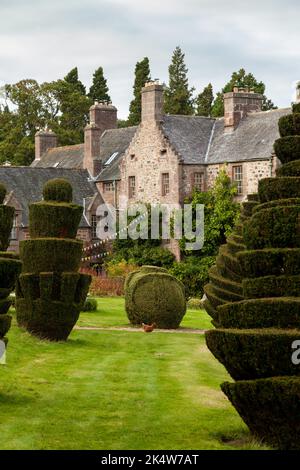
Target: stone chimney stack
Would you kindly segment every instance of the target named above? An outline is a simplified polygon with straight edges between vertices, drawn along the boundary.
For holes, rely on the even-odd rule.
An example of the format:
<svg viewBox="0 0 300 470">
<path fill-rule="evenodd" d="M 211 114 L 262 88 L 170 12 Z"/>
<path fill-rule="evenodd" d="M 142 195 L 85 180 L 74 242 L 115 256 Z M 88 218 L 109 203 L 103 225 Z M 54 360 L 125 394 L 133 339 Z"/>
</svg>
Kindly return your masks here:
<svg viewBox="0 0 300 470">
<path fill-rule="evenodd" d="M 44 153 L 49 149 L 57 147 L 57 137 L 55 133 L 48 129 L 44 129 L 46 130 L 39 130 L 35 135 L 35 161 L 39 161 Z"/>
<path fill-rule="evenodd" d="M 227 133 L 233 132 L 238 126 L 241 120 L 246 117 L 249 113 L 261 111 L 262 107 L 263 95 L 256 93 L 248 88 L 244 88 L 234 87 L 233 91 L 228 93 L 224 93 L 224 132 Z"/>
<path fill-rule="evenodd" d="M 151 121 L 158 122 L 162 120 L 163 116 L 163 86 L 159 84 L 158 80 L 153 81 L 148 81 L 142 89 L 142 123 Z"/>
<path fill-rule="evenodd" d="M 102 103 L 94 102 L 96 103 L 90 107 L 90 123 L 85 127 L 84 136 L 84 156 L 83 167 L 88 170 L 91 176 L 97 176 L 100 172 L 102 167 L 102 163 L 100 159 L 100 140 L 101 136 L 105 130 L 117 128 L 117 109 L 110 103 Z"/>
</svg>

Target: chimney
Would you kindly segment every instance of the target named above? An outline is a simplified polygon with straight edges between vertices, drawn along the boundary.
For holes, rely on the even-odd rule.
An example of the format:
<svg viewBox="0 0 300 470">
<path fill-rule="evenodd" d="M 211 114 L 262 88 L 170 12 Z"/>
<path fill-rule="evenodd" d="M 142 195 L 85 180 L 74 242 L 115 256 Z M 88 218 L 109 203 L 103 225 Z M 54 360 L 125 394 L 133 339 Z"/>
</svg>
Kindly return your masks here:
<svg viewBox="0 0 300 470">
<path fill-rule="evenodd" d="M 232 92 L 226 93 L 224 95 L 224 132 L 227 133 L 233 132 L 238 126 L 240 121 L 248 115 L 249 113 L 261 111 L 262 107 L 263 96 L 246 87 L 244 88 L 234 87 Z"/>
<path fill-rule="evenodd" d="M 44 153 L 49 149 L 57 147 L 57 137 L 55 133 L 48 129 L 44 129 L 46 130 L 41 130 L 35 133 L 35 161 L 39 161 Z"/>
<path fill-rule="evenodd" d="M 163 86 L 159 84 L 158 80 L 147 82 L 142 89 L 142 123 L 151 121 L 158 122 L 162 120 L 163 116 Z"/>
<path fill-rule="evenodd" d="M 102 166 L 100 158 L 100 140 L 101 136 L 105 130 L 117 128 L 117 109 L 110 103 L 100 103 L 96 102 L 90 109 L 90 123 L 85 127 L 84 136 L 84 156 L 83 167 L 88 170 L 92 177 L 96 176 L 100 173 Z"/>
</svg>

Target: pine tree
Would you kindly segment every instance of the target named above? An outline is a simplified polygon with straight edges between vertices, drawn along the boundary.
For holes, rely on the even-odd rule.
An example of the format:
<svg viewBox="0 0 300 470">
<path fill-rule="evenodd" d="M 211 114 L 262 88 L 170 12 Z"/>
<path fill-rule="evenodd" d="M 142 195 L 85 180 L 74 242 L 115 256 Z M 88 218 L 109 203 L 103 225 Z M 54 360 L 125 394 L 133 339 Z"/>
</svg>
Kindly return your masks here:
<svg viewBox="0 0 300 470">
<path fill-rule="evenodd" d="M 245 69 L 242 68 L 238 71 L 233 73 L 230 80 L 224 87 L 221 92 L 218 92 L 216 98 L 212 107 L 212 116 L 217 117 L 221 117 L 224 115 L 224 111 L 223 94 L 229 92 L 233 91 L 233 86 L 242 87 L 248 87 L 252 89 L 257 93 L 262 94 L 264 99 L 262 106 L 262 110 L 277 109 L 273 102 L 267 98 L 264 94 L 265 90 L 265 85 L 262 81 L 258 82 L 252 73 L 246 73 Z"/>
<path fill-rule="evenodd" d="M 189 87 L 187 75 L 188 70 L 184 62 L 185 55 L 179 46 L 177 46 L 172 55 L 172 61 L 169 67 L 169 85 L 165 91 L 164 100 L 164 108 L 166 113 L 171 114 L 191 115 L 194 112 L 193 107 L 193 101 L 192 97 L 194 89 Z"/>
<path fill-rule="evenodd" d="M 84 85 L 83 84 L 79 79 L 78 74 L 78 68 L 76 67 L 74 67 L 64 78 L 65 81 L 71 85 L 73 85 L 75 90 L 79 92 L 83 95 L 87 94 L 86 93 L 86 90 Z"/>
<path fill-rule="evenodd" d="M 212 105 L 214 97 L 213 96 L 213 88 L 211 83 L 209 83 L 197 97 L 195 102 L 196 104 L 196 115 L 210 117 L 211 115 Z"/>
<path fill-rule="evenodd" d="M 104 76 L 102 67 L 98 67 L 100 68 L 96 69 L 93 75 L 93 83 L 89 90 L 89 94 L 88 95 L 89 97 L 93 102 L 98 101 L 98 102 L 105 101 L 109 102 L 112 100 L 111 99 L 108 93 L 109 89 L 107 85 L 107 81 Z"/>
<path fill-rule="evenodd" d="M 144 86 L 146 82 L 150 80 L 150 73 L 149 60 L 146 56 L 142 61 L 136 63 L 135 70 L 135 79 L 134 83 L 133 90 L 134 97 L 130 104 L 128 120 L 128 124 L 132 126 L 140 124 L 141 118 L 141 91 Z"/>
</svg>

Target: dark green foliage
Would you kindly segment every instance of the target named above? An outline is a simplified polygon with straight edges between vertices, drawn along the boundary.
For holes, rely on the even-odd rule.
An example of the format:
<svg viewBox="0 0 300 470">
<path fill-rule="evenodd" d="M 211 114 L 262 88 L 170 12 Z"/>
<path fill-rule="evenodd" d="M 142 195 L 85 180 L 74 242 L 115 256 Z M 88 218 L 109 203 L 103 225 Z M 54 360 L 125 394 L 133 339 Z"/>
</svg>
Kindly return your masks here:
<svg viewBox="0 0 300 470">
<path fill-rule="evenodd" d="M 300 113 L 300 103 L 293 103 L 292 106 L 292 113 Z"/>
<path fill-rule="evenodd" d="M 97 300 L 94 298 L 90 298 L 89 296 L 86 300 L 84 305 L 82 309 L 83 312 L 90 312 L 97 311 Z"/>
<path fill-rule="evenodd" d="M 219 281 L 215 271 L 212 272 L 211 282 L 205 289 L 208 297 L 205 307 L 219 330 L 206 332 L 207 346 L 237 382 L 223 384 L 222 389 L 255 435 L 269 444 L 284 449 L 300 449 L 299 430 L 300 394 L 300 367 L 293 362 L 294 341 L 300 342 L 300 234 L 299 228 L 300 212 L 300 160 L 296 160 L 300 147 L 300 118 L 299 109 L 295 107 L 293 115 L 285 116 L 279 120 L 281 139 L 276 140 L 275 147 L 277 155 L 285 164 L 277 170 L 277 178 L 265 178 L 259 182 L 259 203 L 250 210 L 250 204 L 245 204 L 242 217 L 243 227 L 239 227 L 239 234 L 243 233 L 243 240 L 247 248 L 238 252 L 235 247 L 243 242 L 239 239 L 229 239 L 227 246 L 221 248 L 217 261 L 217 274 L 221 273 L 226 279 Z M 229 256 L 230 251 L 240 269 L 243 300 L 237 301 L 226 292 L 226 288 L 232 291 L 230 269 L 235 272 L 233 261 Z"/>
<path fill-rule="evenodd" d="M 162 270 L 156 267 L 154 271 L 151 266 L 143 268 L 130 274 L 125 286 L 125 294 L 126 310 L 129 320 L 132 324 L 139 325 L 142 323 L 149 324 L 156 323 L 157 327 L 162 328 L 178 328 L 183 317 L 186 311 L 186 304 L 184 288 L 183 284 L 174 277 Z"/>
<path fill-rule="evenodd" d="M 91 87 L 90 88 L 88 96 L 94 102 L 96 101 L 101 102 L 109 102 L 112 100 L 111 99 L 108 93 L 109 93 L 109 89 L 108 88 L 106 79 L 104 78 L 103 69 L 102 67 L 98 67 L 100 68 L 96 69 L 93 75 L 93 83 Z"/>
<path fill-rule="evenodd" d="M 172 60 L 168 70 L 169 72 L 169 83 L 164 94 L 164 109 L 166 114 L 192 115 L 194 111 L 193 106 L 193 99 L 192 97 L 194 89 L 189 87 L 187 75 L 188 70 L 185 64 L 185 55 L 179 46 L 177 46 L 174 51 L 172 56 Z"/>
<path fill-rule="evenodd" d="M 0 251 L 4 251 L 8 248 L 10 235 L 13 225 L 13 219 L 15 211 L 14 207 L 4 205 L 0 205 Z"/>
<path fill-rule="evenodd" d="M 248 249 L 259 249 L 271 247 L 283 247 L 288 246 L 292 248 L 300 246 L 300 231 L 298 231 L 298 220 L 300 213 L 300 206 L 280 206 L 278 207 L 273 207 L 256 212 L 249 221 L 244 224 L 244 237 L 245 243 Z"/>
<path fill-rule="evenodd" d="M 277 177 L 290 176 L 300 176 L 300 160 L 296 160 L 285 164 L 280 167 L 276 170 L 276 173 Z"/>
<path fill-rule="evenodd" d="M 262 203 L 274 200 L 278 200 L 282 199 L 300 197 L 300 177 L 290 176 L 283 177 L 278 178 L 265 178 L 259 181 L 259 192 L 260 200 Z"/>
<path fill-rule="evenodd" d="M 294 136 L 289 136 L 280 138 L 276 140 L 274 144 L 274 148 L 276 155 L 283 164 L 287 163 L 291 161 L 298 160 L 300 159 L 300 136 L 296 135 Z"/>
<path fill-rule="evenodd" d="M 218 309 L 218 322 L 221 327 L 226 328 L 239 328 L 243 329 L 252 328 L 269 328 L 273 327 L 280 328 L 300 328 L 300 297 L 288 297 L 288 293 L 284 293 L 286 297 L 263 298 L 244 300 L 239 302 L 222 304 Z"/>
<path fill-rule="evenodd" d="M 71 203 L 73 196 L 73 192 L 71 184 L 65 179 L 56 178 L 48 181 L 44 186 L 43 191 L 43 197 L 45 201 L 54 201 L 62 203 L 62 202 Z"/>
<path fill-rule="evenodd" d="M 213 282 L 214 285 L 221 288 L 228 290 L 229 290 L 234 293 L 241 295 L 243 294 L 243 289 L 241 284 L 237 282 L 231 280 L 227 278 L 222 277 L 218 271 L 217 267 L 216 266 L 212 266 L 212 267 L 209 271 L 209 277 Z"/>
<path fill-rule="evenodd" d="M 83 211 L 83 207 L 74 204 L 43 202 L 40 202 L 29 205 L 29 214 L 30 236 L 31 238 L 44 237 L 67 238 L 75 238 L 82 215 Z"/>
<path fill-rule="evenodd" d="M 240 264 L 243 275 L 246 278 L 252 278 L 271 275 L 279 276 L 283 274 L 288 275 L 296 275 L 300 274 L 300 248 L 285 248 L 283 249 L 275 248 L 270 249 L 256 250 L 249 250 L 238 253 L 237 257 Z"/>
<path fill-rule="evenodd" d="M 141 91 L 147 81 L 148 82 L 150 79 L 150 73 L 149 60 L 146 56 L 144 59 L 136 63 L 135 70 L 135 77 L 133 89 L 134 97 L 130 104 L 128 120 L 127 125 L 131 126 L 138 125 L 141 120 Z"/>
<path fill-rule="evenodd" d="M 196 106 L 196 110 L 195 114 L 199 116 L 201 116 L 210 117 L 211 115 L 213 99 L 214 99 L 213 92 L 213 88 L 211 83 L 209 83 L 197 97 L 195 101 Z"/>
<path fill-rule="evenodd" d="M 18 324 L 36 336 L 54 341 L 67 339 L 78 318 L 87 294 L 91 280 L 90 276 L 77 273 L 82 255 L 82 242 L 75 239 L 83 208 L 67 202 L 72 196 L 72 188 L 66 180 L 52 180 L 45 185 L 43 194 L 45 201 L 30 205 L 30 234 L 32 239 L 20 242 L 20 256 L 23 262 L 23 271 L 20 277 L 16 292 L 16 307 Z"/>
<path fill-rule="evenodd" d="M 291 358 L 292 350 L 291 345 L 296 340 L 300 340 L 300 330 L 293 330 L 267 329 L 245 329 L 241 330 L 227 329 L 210 330 L 206 332 L 206 339 L 208 347 L 214 355 L 226 368 L 231 376 L 235 380 L 244 380 L 262 378 L 284 375 L 295 376 L 300 376 L 300 370 L 299 366 L 293 364 Z"/>
<path fill-rule="evenodd" d="M 274 446 L 286 450 L 299 450 L 300 446 L 300 377 L 271 377 L 273 378 L 245 381 L 241 381 L 234 383 L 225 382 L 221 385 L 222 389 L 254 435 Z M 286 416 L 288 419 L 281 419 Z"/>
<path fill-rule="evenodd" d="M 204 292 L 203 288 L 208 281 L 208 271 L 215 261 L 215 257 L 211 256 L 212 257 L 207 256 L 199 259 L 194 257 L 187 257 L 185 261 L 175 262 L 169 272 L 183 283 L 185 287 L 185 294 L 187 299 L 194 296 L 202 297 Z"/>
<path fill-rule="evenodd" d="M 64 78 L 65 81 L 74 87 L 77 91 L 83 95 L 85 95 L 86 91 L 85 87 L 81 81 L 79 79 L 78 72 L 78 68 L 76 67 L 74 67 Z"/>
<path fill-rule="evenodd" d="M 2 339 L 6 334 L 9 330 L 11 325 L 11 321 L 12 319 L 11 315 L 4 314 L 0 314 L 0 338 Z M 9 305 L 10 307 L 10 302 Z"/>
<path fill-rule="evenodd" d="M 6 196 L 7 190 L 6 192 L 6 187 L 2 184 L 0 184 L 0 204 L 2 205 Z"/>
</svg>

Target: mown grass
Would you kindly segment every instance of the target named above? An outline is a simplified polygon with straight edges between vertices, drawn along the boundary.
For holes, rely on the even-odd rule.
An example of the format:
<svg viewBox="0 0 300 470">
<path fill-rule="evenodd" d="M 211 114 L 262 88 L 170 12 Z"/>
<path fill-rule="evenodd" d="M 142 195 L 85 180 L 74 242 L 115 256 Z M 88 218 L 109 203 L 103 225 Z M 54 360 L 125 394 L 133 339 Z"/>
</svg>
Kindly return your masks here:
<svg viewBox="0 0 300 470">
<path fill-rule="evenodd" d="M 9 343 L 6 366 L 0 366 L 0 395 L 1 449 L 240 449 L 263 449 L 260 445 L 252 440 L 244 424 L 220 390 L 219 384 L 228 378 L 226 371 L 213 357 L 206 348 L 204 336 L 187 333 L 166 333 L 156 332 L 148 334 L 127 331 L 93 330 L 74 330 L 66 343 L 51 343 L 34 338 L 17 327 L 15 323 L 9 333 Z M 123 299 L 99 299 L 99 313 L 81 314 L 80 324 L 115 326 L 125 323 Z M 189 327 L 203 328 L 208 319 L 197 311 L 189 311 L 184 324 Z"/>
</svg>

